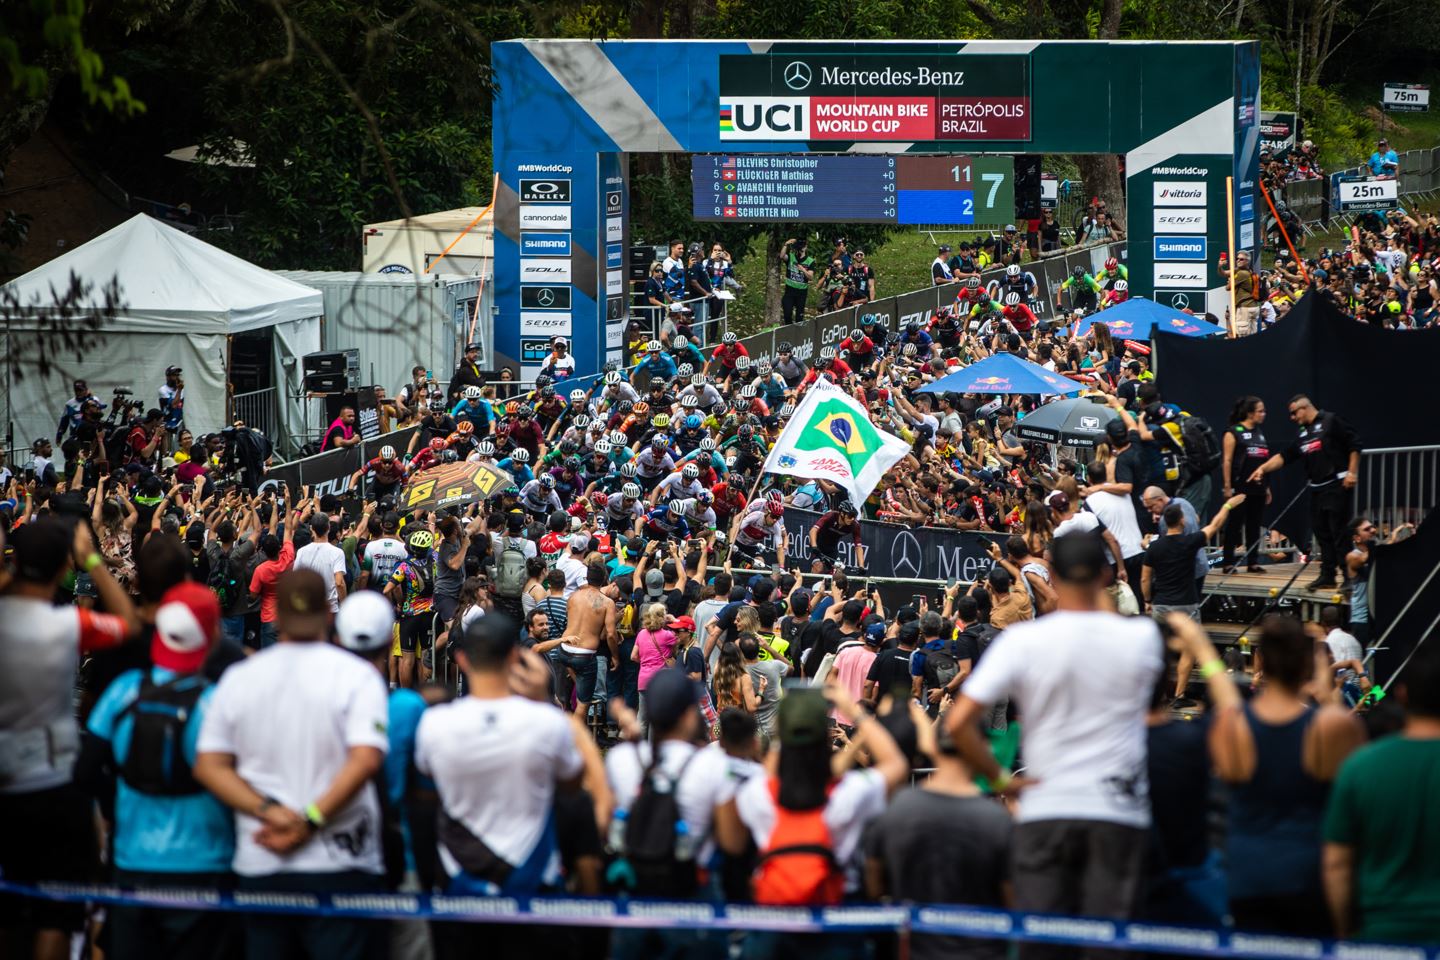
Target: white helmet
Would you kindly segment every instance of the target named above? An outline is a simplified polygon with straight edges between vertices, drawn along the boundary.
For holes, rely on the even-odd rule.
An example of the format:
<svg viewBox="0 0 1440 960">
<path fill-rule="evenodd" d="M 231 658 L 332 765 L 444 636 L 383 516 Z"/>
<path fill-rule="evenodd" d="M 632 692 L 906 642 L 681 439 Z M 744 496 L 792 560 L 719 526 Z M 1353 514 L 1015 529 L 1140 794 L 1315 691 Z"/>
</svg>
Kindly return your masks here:
<svg viewBox="0 0 1440 960">
<path fill-rule="evenodd" d="M 574 426 L 578 429 L 584 429 L 590 425 L 591 419 L 588 414 L 578 414 L 574 419 Z"/>
<path fill-rule="evenodd" d="M 646 346 L 647 352 L 660 352 L 662 348 L 661 342 L 658 340 L 649 340 Z"/>
<path fill-rule="evenodd" d="M 736 343 L 738 338 L 734 332 L 726 332 L 722 337 L 722 343 L 726 345 L 732 345 Z"/>
<path fill-rule="evenodd" d="M 691 480 L 697 480 L 700 474 L 700 470 L 697 464 L 693 463 L 686 463 L 682 470 L 682 475 L 684 479 Z"/>
<path fill-rule="evenodd" d="M 641 496 L 642 491 L 639 485 L 633 482 L 626 482 L 622 488 L 622 495 L 626 498 L 634 500 Z"/>
<path fill-rule="evenodd" d="M 607 435 L 612 447 L 618 448 L 622 448 L 628 443 L 628 436 L 622 431 L 616 430 Z"/>
<path fill-rule="evenodd" d="M 380 459 L 386 461 L 390 461 L 395 459 L 397 455 L 395 448 L 389 445 L 386 445 L 381 448 L 379 455 Z"/>
<path fill-rule="evenodd" d="M 704 373 L 697 372 L 692 375 L 691 380 L 692 385 L 699 386 L 705 384 L 706 380 Z"/>
<path fill-rule="evenodd" d="M 828 346 L 822 348 L 819 354 L 820 359 L 831 360 L 835 359 L 835 348 Z"/>
<path fill-rule="evenodd" d="M 463 392 L 463 396 L 468 400 L 478 400 L 481 396 L 481 389 L 477 386 L 472 385 L 466 387 Z"/>
<path fill-rule="evenodd" d="M 704 452 L 713 452 L 716 448 L 716 442 L 713 437 L 707 437 L 702 438 L 699 444 L 699 449 Z"/>
<path fill-rule="evenodd" d="M 530 453 L 527 448 L 521 447 L 512 452 L 511 459 L 518 463 L 527 463 L 530 459 Z"/>
<path fill-rule="evenodd" d="M 677 369 L 677 375 L 681 378 L 685 378 L 692 375 L 694 371 L 693 365 L 687 362 L 680 365 Z"/>
<path fill-rule="evenodd" d="M 1021 267 L 1017 264 L 1012 264 L 1007 266 L 1005 272 L 1008 277 L 1018 277 L 1021 273 Z"/>
<path fill-rule="evenodd" d="M 751 365 L 750 357 L 742 355 L 736 359 L 736 369 L 742 371 L 747 370 Z"/>
<path fill-rule="evenodd" d="M 484 457 L 492 457 L 495 452 L 495 448 L 493 442 L 489 440 L 483 440 L 478 443 L 477 450 L 478 454 Z"/>
<path fill-rule="evenodd" d="M 585 402 L 586 398 L 586 391 L 578 388 L 571 391 L 569 395 L 569 400 L 571 404 L 580 404 Z"/>
<path fill-rule="evenodd" d="M 1021 298 L 1019 293 L 1015 291 L 1010 291 L 1005 296 L 1004 302 L 1007 307 L 1012 307 L 1017 306 L 1020 302 Z"/>
<path fill-rule="evenodd" d="M 688 346 L 688 339 L 682 335 L 676 335 L 673 339 L 673 344 L 676 349 L 682 349 Z"/>
<path fill-rule="evenodd" d="M 612 445 L 608 439 L 603 438 L 596 441 L 594 447 L 594 452 L 603 455 L 608 455 L 613 449 Z"/>
<path fill-rule="evenodd" d="M 1124 280 L 1117 280 L 1114 284 L 1114 290 L 1121 292 L 1126 292 L 1128 289 L 1128 282 Z"/>
<path fill-rule="evenodd" d="M 621 381 L 621 374 L 617 371 L 611 371 L 605 375 L 605 381 L 606 385 L 611 386 L 618 385 Z"/>
</svg>

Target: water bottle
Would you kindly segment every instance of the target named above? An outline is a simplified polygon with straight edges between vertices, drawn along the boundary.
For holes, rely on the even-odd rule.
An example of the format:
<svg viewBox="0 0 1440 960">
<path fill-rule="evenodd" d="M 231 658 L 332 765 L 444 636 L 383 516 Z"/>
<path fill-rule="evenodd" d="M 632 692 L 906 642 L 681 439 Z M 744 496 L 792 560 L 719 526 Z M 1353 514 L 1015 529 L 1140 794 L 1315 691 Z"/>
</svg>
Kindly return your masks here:
<svg viewBox="0 0 1440 960">
<path fill-rule="evenodd" d="M 622 808 L 615 810 L 608 829 L 607 844 L 610 850 L 615 853 L 623 851 L 625 847 L 624 843 L 626 823 L 628 811 Z"/>
<path fill-rule="evenodd" d="M 691 862 L 695 859 L 698 844 L 697 839 L 691 832 L 687 822 L 681 818 L 676 824 L 675 852 L 677 861 L 684 863 Z"/>
</svg>

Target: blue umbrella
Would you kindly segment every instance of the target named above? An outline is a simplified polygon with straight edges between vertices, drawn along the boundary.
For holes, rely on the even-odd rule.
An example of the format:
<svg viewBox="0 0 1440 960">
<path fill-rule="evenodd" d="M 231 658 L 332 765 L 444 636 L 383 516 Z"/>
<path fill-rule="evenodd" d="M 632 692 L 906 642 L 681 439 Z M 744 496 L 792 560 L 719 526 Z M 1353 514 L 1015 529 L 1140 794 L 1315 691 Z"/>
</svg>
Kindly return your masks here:
<svg viewBox="0 0 1440 960">
<path fill-rule="evenodd" d="M 1002 353 L 981 360 L 920 388 L 920 392 L 939 393 L 1034 394 L 1057 394 L 1064 395 L 1080 393 L 1084 388 L 1073 380 L 1013 354 Z"/>
<path fill-rule="evenodd" d="M 1084 336 L 1095 321 L 1104 322 L 1115 339 L 1150 340 L 1157 330 L 1189 337 L 1201 337 L 1225 333 L 1224 328 L 1203 319 L 1141 297 L 1133 297 L 1117 305 L 1086 317 L 1078 325 L 1076 336 Z"/>
</svg>

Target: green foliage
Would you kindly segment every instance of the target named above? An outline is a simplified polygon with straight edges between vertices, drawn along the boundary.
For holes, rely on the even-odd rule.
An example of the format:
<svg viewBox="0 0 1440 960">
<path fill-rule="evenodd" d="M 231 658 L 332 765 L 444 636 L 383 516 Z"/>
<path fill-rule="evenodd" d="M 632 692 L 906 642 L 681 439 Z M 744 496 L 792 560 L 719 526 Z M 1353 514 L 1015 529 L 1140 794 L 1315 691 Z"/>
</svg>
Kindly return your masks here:
<svg viewBox="0 0 1440 960">
<path fill-rule="evenodd" d="M 125 78 L 106 74 L 104 60 L 88 42 L 86 31 L 87 3 L 83 0 L 30 0 L 0 5 L 0 63 L 10 78 L 10 92 L 21 97 L 34 98 L 45 96 L 57 73 L 71 73 L 77 78 L 82 92 L 91 105 L 99 105 L 107 111 L 128 115 L 145 112 L 145 104 L 134 96 Z M 6 100 L 0 100 L 1 110 Z"/>
</svg>

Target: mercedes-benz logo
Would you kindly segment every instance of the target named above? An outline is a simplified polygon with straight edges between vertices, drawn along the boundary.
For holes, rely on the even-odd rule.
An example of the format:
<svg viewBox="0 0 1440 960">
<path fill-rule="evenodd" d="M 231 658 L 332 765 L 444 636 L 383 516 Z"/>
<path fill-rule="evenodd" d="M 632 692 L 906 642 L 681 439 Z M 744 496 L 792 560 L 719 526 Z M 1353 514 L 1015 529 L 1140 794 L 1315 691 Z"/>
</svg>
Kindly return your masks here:
<svg viewBox="0 0 1440 960">
<path fill-rule="evenodd" d="M 543 288 L 538 293 L 536 299 L 538 304 L 542 306 L 549 306 L 553 304 L 555 299 L 555 293 L 549 288 Z"/>
<path fill-rule="evenodd" d="M 918 578 L 921 572 L 922 548 L 917 538 L 910 531 L 902 531 L 895 536 L 891 546 L 890 557 L 893 574 L 898 577 Z"/>
<path fill-rule="evenodd" d="M 1189 308 L 1189 298 L 1187 294 L 1183 293 L 1177 293 L 1172 295 L 1171 302 L 1172 306 L 1176 309 L 1183 310 Z"/>
<path fill-rule="evenodd" d="M 810 67 L 807 63 L 800 61 L 793 61 L 787 65 L 784 71 L 783 78 L 787 86 L 794 90 L 801 90 L 807 88 L 812 83 L 812 72 Z"/>
</svg>

